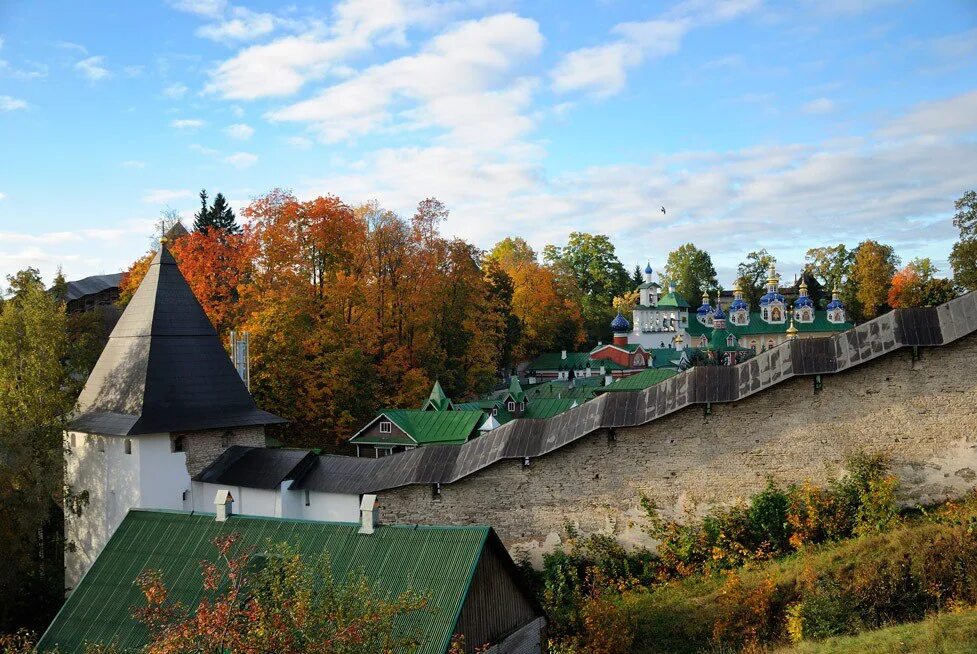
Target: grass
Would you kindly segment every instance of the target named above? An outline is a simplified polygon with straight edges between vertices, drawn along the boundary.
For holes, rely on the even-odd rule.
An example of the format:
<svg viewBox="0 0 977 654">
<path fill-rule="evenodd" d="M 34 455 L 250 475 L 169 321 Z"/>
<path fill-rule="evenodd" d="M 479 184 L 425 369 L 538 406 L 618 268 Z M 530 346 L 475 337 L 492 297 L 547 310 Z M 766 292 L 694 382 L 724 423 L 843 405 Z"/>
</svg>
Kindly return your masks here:
<svg viewBox="0 0 977 654">
<path fill-rule="evenodd" d="M 913 555 L 956 527 L 917 518 L 907 520 L 904 525 L 886 533 L 825 545 L 738 571 L 745 586 L 757 585 L 762 579 L 774 577 L 776 585 L 772 607 L 782 615 L 786 605 L 796 600 L 812 575 L 844 579 L 854 576 L 860 568 Z M 682 654 L 713 653 L 727 651 L 712 640 L 713 627 L 723 610 L 721 598 L 725 579 L 720 576 L 697 576 L 673 582 L 653 590 L 628 595 L 624 598 L 636 620 L 636 652 L 640 654 Z M 785 654 L 825 654 L 839 652 L 977 652 L 977 610 L 964 613 L 942 614 L 918 623 L 905 624 L 819 642 L 806 642 L 792 649 L 776 650 Z M 975 508 L 972 504 L 960 513 L 969 513 Z M 787 633 L 781 629 L 783 640 Z"/>
<path fill-rule="evenodd" d="M 970 610 L 958 613 L 942 613 L 918 623 L 904 624 L 862 633 L 852 636 L 831 638 L 820 642 L 804 642 L 796 646 L 775 650 L 775 654 L 851 654 L 865 652 L 877 654 L 971 654 L 977 651 L 977 610 Z"/>
</svg>

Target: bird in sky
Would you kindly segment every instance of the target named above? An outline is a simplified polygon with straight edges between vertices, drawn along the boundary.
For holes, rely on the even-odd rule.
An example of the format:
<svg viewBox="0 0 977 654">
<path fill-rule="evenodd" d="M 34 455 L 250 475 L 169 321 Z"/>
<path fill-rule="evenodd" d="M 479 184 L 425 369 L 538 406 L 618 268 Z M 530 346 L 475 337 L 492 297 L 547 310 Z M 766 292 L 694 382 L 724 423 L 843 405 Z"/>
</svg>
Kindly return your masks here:
<svg viewBox="0 0 977 654">
<path fill-rule="evenodd" d="M 661 212 L 664 214 L 666 214 L 666 210 L 662 205 L 661 210 Z"/>
</svg>

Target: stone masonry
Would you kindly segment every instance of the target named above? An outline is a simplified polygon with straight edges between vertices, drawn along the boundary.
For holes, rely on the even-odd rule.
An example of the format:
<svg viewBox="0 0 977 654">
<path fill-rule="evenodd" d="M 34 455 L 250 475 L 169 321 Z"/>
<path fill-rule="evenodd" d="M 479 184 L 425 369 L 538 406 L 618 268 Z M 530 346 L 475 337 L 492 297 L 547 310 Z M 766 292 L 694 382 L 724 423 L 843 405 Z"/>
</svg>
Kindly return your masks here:
<svg viewBox="0 0 977 654">
<path fill-rule="evenodd" d="M 492 524 L 510 549 L 528 554 L 534 562 L 559 542 L 567 523 L 583 532 L 611 534 L 630 545 L 652 545 L 639 499 L 644 493 L 672 517 L 701 515 L 713 506 L 738 502 L 761 489 L 769 476 L 782 484 L 810 480 L 819 484 L 839 474 L 846 455 L 858 451 L 887 453 L 899 478 L 904 503 L 929 503 L 970 491 L 977 475 L 977 378 L 971 373 L 977 366 L 977 334 L 945 346 L 920 350 L 916 359 L 911 349 L 899 350 L 839 374 L 822 376 L 822 389 L 816 390 L 813 376 L 793 378 L 739 402 L 690 407 L 641 426 L 599 431 L 525 465 L 522 461 L 504 460 L 450 485 L 443 485 L 438 496 L 430 486 L 416 485 L 380 492 L 383 519 L 389 523 Z"/>
<path fill-rule="evenodd" d="M 186 454 L 186 462 L 188 473 L 192 477 L 200 472 L 219 457 L 227 448 L 233 445 L 240 445 L 254 447 L 265 447 L 264 426 L 258 425 L 228 429 L 207 430 L 175 433 L 173 437 L 183 437 Z"/>
</svg>

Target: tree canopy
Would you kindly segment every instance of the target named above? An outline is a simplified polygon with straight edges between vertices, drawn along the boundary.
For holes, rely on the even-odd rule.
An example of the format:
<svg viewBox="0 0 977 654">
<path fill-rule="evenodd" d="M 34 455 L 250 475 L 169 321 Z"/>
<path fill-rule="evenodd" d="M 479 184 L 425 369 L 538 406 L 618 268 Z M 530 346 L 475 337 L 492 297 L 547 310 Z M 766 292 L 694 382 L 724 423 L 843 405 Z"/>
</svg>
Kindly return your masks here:
<svg viewBox="0 0 977 654">
<path fill-rule="evenodd" d="M 222 193 L 218 192 L 209 208 L 207 202 L 208 195 L 205 189 L 201 189 L 199 196 L 201 201 L 201 209 L 195 214 L 194 229 L 200 232 L 206 232 L 210 230 L 219 230 L 227 234 L 235 234 L 241 231 L 237 223 L 235 215 Z"/>
<path fill-rule="evenodd" d="M 678 292 L 685 297 L 687 301 L 694 302 L 704 291 L 714 297 L 720 291 L 716 271 L 709 254 L 690 243 L 686 243 L 669 253 L 664 269 L 660 276 L 663 284 L 674 283 Z"/>
</svg>

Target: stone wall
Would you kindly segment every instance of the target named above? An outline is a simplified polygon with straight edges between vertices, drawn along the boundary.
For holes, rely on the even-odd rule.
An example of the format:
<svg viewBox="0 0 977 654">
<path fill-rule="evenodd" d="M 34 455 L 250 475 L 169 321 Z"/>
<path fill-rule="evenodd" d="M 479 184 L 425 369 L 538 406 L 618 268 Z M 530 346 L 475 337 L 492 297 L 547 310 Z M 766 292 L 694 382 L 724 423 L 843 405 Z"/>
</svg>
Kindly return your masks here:
<svg viewBox="0 0 977 654">
<path fill-rule="evenodd" d="M 977 472 L 977 380 L 972 372 L 977 366 L 977 336 L 969 336 L 947 346 L 920 350 L 921 357 L 914 360 L 912 349 L 900 350 L 842 373 L 822 376 L 822 388 L 816 391 L 813 377 L 794 378 L 735 403 L 691 407 L 638 427 L 601 430 L 548 455 L 531 460 L 528 468 L 520 461 L 504 460 L 450 485 L 443 485 L 439 496 L 429 486 L 415 485 L 380 493 L 383 520 L 390 523 L 492 524 L 510 549 L 526 552 L 534 560 L 557 543 L 567 522 L 585 533 L 609 533 L 630 544 L 651 545 L 639 499 L 645 493 L 671 516 L 700 515 L 714 505 L 737 502 L 762 488 L 768 475 L 783 483 L 811 480 L 820 483 L 839 473 L 846 454 L 858 451 L 889 453 L 906 502 L 932 502 L 971 490 Z"/>
<path fill-rule="evenodd" d="M 173 438 L 180 437 L 184 439 L 184 448 L 187 455 L 186 459 L 187 471 L 192 478 L 215 460 L 226 449 L 232 445 L 241 445 L 255 447 L 265 447 L 264 427 L 259 425 L 228 429 L 208 430 L 174 433 Z"/>
</svg>

